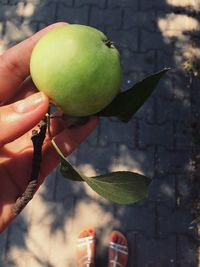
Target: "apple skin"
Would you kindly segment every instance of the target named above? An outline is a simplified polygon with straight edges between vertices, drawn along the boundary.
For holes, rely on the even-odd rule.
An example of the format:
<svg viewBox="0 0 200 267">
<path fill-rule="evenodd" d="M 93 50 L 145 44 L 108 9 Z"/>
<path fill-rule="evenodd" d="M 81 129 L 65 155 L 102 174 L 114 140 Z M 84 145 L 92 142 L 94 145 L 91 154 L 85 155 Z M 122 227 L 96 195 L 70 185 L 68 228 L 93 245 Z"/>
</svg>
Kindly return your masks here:
<svg viewBox="0 0 200 267">
<path fill-rule="evenodd" d="M 30 63 L 30 71 L 32 79 L 39 91 L 44 92 L 56 105 L 62 109 L 65 114 L 73 116 L 86 116 L 94 114 L 98 112 L 108 105 L 119 92 L 122 80 L 122 75 L 119 52 L 111 42 L 106 45 L 107 37 L 100 31 L 90 26 L 74 24 L 68 25 L 60 26 L 46 33 L 37 43 L 32 52 Z"/>
</svg>

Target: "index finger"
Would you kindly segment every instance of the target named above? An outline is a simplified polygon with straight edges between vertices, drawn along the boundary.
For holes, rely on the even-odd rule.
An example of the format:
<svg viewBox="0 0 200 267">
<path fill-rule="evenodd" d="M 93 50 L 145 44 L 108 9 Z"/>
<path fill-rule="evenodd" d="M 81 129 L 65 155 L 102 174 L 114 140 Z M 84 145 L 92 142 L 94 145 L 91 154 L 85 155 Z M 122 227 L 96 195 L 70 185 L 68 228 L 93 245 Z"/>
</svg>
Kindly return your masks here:
<svg viewBox="0 0 200 267">
<path fill-rule="evenodd" d="M 67 24 L 63 22 L 58 22 L 47 27 L 41 30 L 32 36 L 23 41 L 15 46 L 5 51 L 0 57 L 0 103 L 8 100 L 8 99 L 16 94 L 20 85 L 29 75 L 30 71 L 29 64 L 32 51 L 33 48 L 37 42 L 45 33 L 53 28 L 63 25 Z"/>
</svg>

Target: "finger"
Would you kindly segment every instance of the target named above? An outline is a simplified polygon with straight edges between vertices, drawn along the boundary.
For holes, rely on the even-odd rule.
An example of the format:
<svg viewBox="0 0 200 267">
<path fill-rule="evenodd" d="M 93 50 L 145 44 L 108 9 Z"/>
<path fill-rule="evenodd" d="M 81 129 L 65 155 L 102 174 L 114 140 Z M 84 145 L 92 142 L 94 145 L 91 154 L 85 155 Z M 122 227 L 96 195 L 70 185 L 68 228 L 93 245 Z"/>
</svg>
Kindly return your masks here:
<svg viewBox="0 0 200 267">
<path fill-rule="evenodd" d="M 95 128 L 100 120 L 96 117 L 91 117 L 91 119 L 84 125 L 71 129 L 66 129 L 61 132 L 54 137 L 54 140 L 64 155 L 67 156 L 75 150 L 90 134 Z M 60 160 L 60 158 L 50 142 L 50 141 L 46 143 L 45 144 L 43 150 L 43 160 L 42 165 L 41 176 L 42 182 L 44 177 L 45 177 L 59 164 Z"/>
<path fill-rule="evenodd" d="M 15 93 L 17 94 L 12 97 L 13 98 L 8 99 L 8 101 L 3 101 L 5 102 L 4 105 L 7 105 L 15 102 L 25 98 L 33 94 L 34 93 L 38 92 L 38 90 L 32 80 L 30 76 L 27 78 L 26 78 L 20 86 L 19 88 L 19 92 Z"/>
<path fill-rule="evenodd" d="M 1 80 L 0 87 L 0 103 L 8 99 L 15 94 L 18 89 L 20 85 L 29 74 L 30 72 L 29 66 L 32 50 L 35 45 L 38 41 L 45 33 L 53 28 L 63 25 L 66 25 L 66 23 L 59 22 L 61 23 L 56 23 L 49 26 L 43 29 L 35 34 L 24 41 L 13 47 L 4 52 L 0 57 L 0 82 Z"/>
<path fill-rule="evenodd" d="M 48 98 L 42 93 L 36 93 L 25 99 L 6 106 L 0 107 L 0 123 L 1 127 L 0 142 L 0 147 L 1 147 L 8 143 L 13 141 L 24 134 L 35 126 L 43 118 L 45 114 L 48 110 L 49 102 Z"/>
</svg>

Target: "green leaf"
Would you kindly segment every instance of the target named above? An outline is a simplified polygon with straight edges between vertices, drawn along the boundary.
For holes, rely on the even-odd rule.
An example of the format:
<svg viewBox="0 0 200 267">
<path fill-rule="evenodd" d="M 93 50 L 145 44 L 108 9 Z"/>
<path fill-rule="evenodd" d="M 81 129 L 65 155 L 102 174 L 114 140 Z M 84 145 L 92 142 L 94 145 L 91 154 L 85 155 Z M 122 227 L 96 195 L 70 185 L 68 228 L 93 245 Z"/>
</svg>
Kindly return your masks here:
<svg viewBox="0 0 200 267">
<path fill-rule="evenodd" d="M 129 89 L 118 94 L 112 102 L 106 107 L 101 111 L 96 114 L 98 116 L 107 116 L 105 117 L 113 116 L 117 117 L 123 121 L 124 122 L 128 122 L 135 113 L 141 107 L 151 94 L 157 85 L 162 76 L 170 69 L 166 68 L 154 74 L 147 77 L 143 80 L 137 83 L 132 87 Z"/>
<path fill-rule="evenodd" d="M 151 181 L 151 179 L 139 174 L 127 171 L 117 171 L 119 172 L 114 172 L 103 175 L 98 176 L 89 178 L 90 177 L 84 177 L 85 180 L 90 187 L 100 195 L 106 199 L 112 202 L 119 204 L 129 204 L 137 202 L 143 199 L 147 196 L 148 192 L 148 188 Z"/>
<path fill-rule="evenodd" d="M 128 204 L 137 202 L 141 200 L 147 196 L 148 191 L 148 187 L 151 181 L 152 180 L 140 174 L 135 173 L 127 171 L 122 171 L 114 172 L 94 177 L 88 177 L 80 174 L 68 161 L 61 158 L 61 172 L 64 177 L 73 181 L 85 181 L 93 190 L 106 199 L 112 202 L 119 204 Z"/>
</svg>

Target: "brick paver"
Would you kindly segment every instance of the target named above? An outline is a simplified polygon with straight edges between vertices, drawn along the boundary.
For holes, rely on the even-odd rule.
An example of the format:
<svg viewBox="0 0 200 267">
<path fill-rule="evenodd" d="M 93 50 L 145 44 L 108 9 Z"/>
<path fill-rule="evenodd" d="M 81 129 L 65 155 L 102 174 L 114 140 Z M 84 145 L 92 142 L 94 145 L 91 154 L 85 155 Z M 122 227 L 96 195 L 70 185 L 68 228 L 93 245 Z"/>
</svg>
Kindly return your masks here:
<svg viewBox="0 0 200 267">
<path fill-rule="evenodd" d="M 76 237 L 81 228 L 86 225 L 95 225 L 99 239 L 98 266 L 106 266 L 108 235 L 113 228 L 122 229 L 127 236 L 130 246 L 130 252 L 129 267 L 197 267 L 198 261 L 196 254 L 196 227 L 190 224 L 193 219 L 190 207 L 191 178 L 196 172 L 195 168 L 191 169 L 191 165 L 197 167 L 198 152 L 197 131 L 193 123 L 198 117 L 199 101 L 197 89 L 198 85 L 191 87 L 188 79 L 181 69 L 183 63 L 190 55 L 190 35 L 200 28 L 198 18 L 191 16 L 193 10 L 200 11 L 199 1 L 189 0 L 150 1 L 146 0 L 94 0 L 52 0 L 48 1 L 36 0 L 0 0 L 0 53 L 9 47 L 19 42 L 38 30 L 54 22 L 63 20 L 73 23 L 87 24 L 103 30 L 118 46 L 121 54 L 124 76 L 123 87 L 127 88 L 132 84 L 146 76 L 164 67 L 172 67 L 172 71 L 167 74 L 159 84 L 157 89 L 135 116 L 126 126 L 114 119 L 102 119 L 101 123 L 89 138 L 70 157 L 70 161 L 86 173 L 91 175 L 113 170 L 129 170 L 141 172 L 153 178 L 148 198 L 137 204 L 125 206 L 120 206 L 109 203 L 100 197 L 84 184 L 80 183 L 73 183 L 64 179 L 57 169 L 49 176 L 34 198 L 17 219 L 0 237 L 0 267 L 54 267 L 75 266 L 75 257 Z"/>
</svg>

